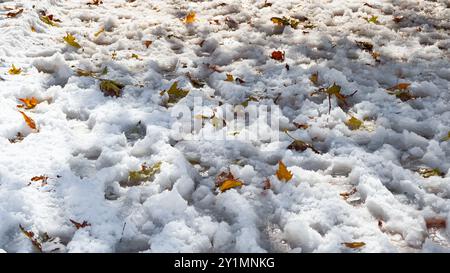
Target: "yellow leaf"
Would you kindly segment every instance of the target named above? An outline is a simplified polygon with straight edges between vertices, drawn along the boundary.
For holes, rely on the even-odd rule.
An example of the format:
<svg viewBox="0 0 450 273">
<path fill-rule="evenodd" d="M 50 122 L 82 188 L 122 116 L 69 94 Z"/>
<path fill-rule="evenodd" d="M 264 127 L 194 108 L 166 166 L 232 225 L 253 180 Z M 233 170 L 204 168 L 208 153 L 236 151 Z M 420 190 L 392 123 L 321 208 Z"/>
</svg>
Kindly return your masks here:
<svg viewBox="0 0 450 273">
<path fill-rule="evenodd" d="M 174 82 L 171 86 L 167 92 L 169 96 L 169 103 L 176 103 L 181 99 L 185 97 L 189 92 L 188 90 L 184 90 L 177 87 L 178 82 Z M 161 92 L 164 93 L 164 92 L 165 91 Z"/>
<path fill-rule="evenodd" d="M 137 54 L 133 53 L 132 52 L 131 58 L 139 59 L 139 56 Z"/>
<path fill-rule="evenodd" d="M 352 116 L 352 117 L 345 122 L 346 125 L 352 130 L 358 130 L 363 124 L 364 123 L 360 120 Z"/>
<path fill-rule="evenodd" d="M 449 141 L 450 139 L 450 130 L 447 134 L 448 135 L 441 140 L 443 141 Z"/>
<path fill-rule="evenodd" d="M 342 244 L 349 248 L 359 248 L 365 246 L 365 243 L 363 242 L 346 242 L 342 243 Z"/>
<path fill-rule="evenodd" d="M 135 171 L 130 171 L 129 173 L 128 180 L 128 184 L 131 185 L 137 185 L 141 183 L 141 182 L 148 181 L 153 178 L 156 173 L 160 171 L 162 163 L 163 162 L 157 162 L 150 167 L 144 164 L 141 166 L 141 170 Z"/>
<path fill-rule="evenodd" d="M 311 82 L 316 85 L 318 84 L 318 72 L 316 72 L 312 74 L 309 79 L 310 79 Z"/>
<path fill-rule="evenodd" d="M 286 182 L 287 182 L 292 179 L 293 175 L 286 167 L 282 161 L 280 159 L 279 163 L 279 167 L 276 173 L 277 176 L 279 180 L 283 180 Z"/>
<path fill-rule="evenodd" d="M 234 78 L 232 74 L 228 74 L 227 72 L 226 77 L 227 77 L 225 81 L 233 82 L 234 80 Z"/>
<path fill-rule="evenodd" d="M 184 21 L 186 24 L 190 24 L 195 22 L 196 20 L 196 13 L 194 12 L 189 12 L 186 17 Z"/>
<path fill-rule="evenodd" d="M 76 48 L 81 48 L 80 44 L 77 42 L 76 41 L 75 37 L 69 33 L 67 33 L 67 35 L 63 38 L 66 43 Z"/>
<path fill-rule="evenodd" d="M 102 92 L 103 92 L 105 96 L 113 96 L 117 97 L 121 96 L 124 85 L 112 80 L 101 80 L 100 84 L 100 88 Z"/>
<path fill-rule="evenodd" d="M 106 30 L 102 27 L 103 28 L 101 28 L 93 35 L 96 37 L 97 37 Z"/>
<path fill-rule="evenodd" d="M 59 25 L 55 23 L 52 19 L 52 17 L 48 16 L 40 16 L 40 20 L 49 25 L 53 26 L 57 26 Z"/>
<path fill-rule="evenodd" d="M 19 98 L 19 100 L 25 105 L 18 105 L 17 107 L 19 108 L 32 109 L 38 104 L 38 100 L 34 97 L 30 97 L 32 98 Z"/>
<path fill-rule="evenodd" d="M 378 16 L 373 16 L 375 15 L 371 16 L 371 18 L 367 19 L 367 22 L 375 24 L 379 24 L 380 22 L 378 20 Z"/>
<path fill-rule="evenodd" d="M 20 111 L 19 111 L 22 115 L 27 125 L 32 129 L 36 129 L 36 124 L 33 119 L 26 115 L 24 112 Z"/>
<path fill-rule="evenodd" d="M 242 186 L 243 184 L 243 183 L 237 180 L 231 179 L 227 180 L 225 180 L 220 186 L 219 188 L 221 192 L 223 192 L 229 189 Z"/>
<path fill-rule="evenodd" d="M 22 69 L 20 68 L 16 68 L 14 64 L 12 64 L 12 66 L 8 71 L 9 74 L 13 75 L 17 75 L 21 73 Z"/>
</svg>

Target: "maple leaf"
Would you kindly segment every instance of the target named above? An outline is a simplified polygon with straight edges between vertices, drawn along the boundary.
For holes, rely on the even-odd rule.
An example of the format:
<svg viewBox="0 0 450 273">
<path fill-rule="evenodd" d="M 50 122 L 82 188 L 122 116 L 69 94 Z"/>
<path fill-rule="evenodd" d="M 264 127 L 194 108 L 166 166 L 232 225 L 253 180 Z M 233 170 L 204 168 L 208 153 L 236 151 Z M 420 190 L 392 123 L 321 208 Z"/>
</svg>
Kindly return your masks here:
<svg viewBox="0 0 450 273">
<path fill-rule="evenodd" d="M 84 228 L 88 226 L 91 226 L 91 224 L 86 221 L 84 221 L 81 223 L 75 221 L 71 219 L 69 219 L 72 224 L 74 224 L 74 226 L 75 226 L 77 230 L 81 228 Z"/>
<path fill-rule="evenodd" d="M 281 51 L 273 51 L 271 54 L 271 58 L 275 60 L 282 61 L 284 61 L 285 57 L 285 53 Z"/>
<path fill-rule="evenodd" d="M 186 16 L 184 22 L 187 24 L 191 24 L 195 22 L 196 20 L 196 13 L 192 11 L 193 12 L 189 12 Z"/>
<path fill-rule="evenodd" d="M 19 9 L 18 11 L 14 12 L 9 12 L 5 15 L 9 18 L 13 18 L 22 13 L 23 11 L 23 9 Z"/>
<path fill-rule="evenodd" d="M 168 90 L 163 90 L 165 91 L 161 92 L 161 95 L 165 93 L 166 91 L 169 96 L 169 98 L 168 102 L 171 103 L 176 103 L 187 95 L 190 92 L 187 90 L 185 90 L 178 88 L 178 82 L 174 82 Z"/>
<path fill-rule="evenodd" d="M 380 24 L 380 22 L 378 20 L 378 16 L 376 16 L 372 15 L 370 18 L 366 19 L 367 21 L 367 22 L 375 24 Z"/>
<path fill-rule="evenodd" d="M 278 178 L 278 179 L 287 182 L 292 179 L 293 175 L 287 168 L 284 163 L 281 160 L 277 163 L 279 163 L 279 166 L 277 172 L 276 170 L 276 174 Z"/>
<path fill-rule="evenodd" d="M 11 142 L 9 143 L 16 143 L 22 141 L 24 138 L 23 134 L 20 132 L 18 132 L 14 138 L 10 139 L 7 139 Z"/>
<path fill-rule="evenodd" d="M 12 66 L 8 71 L 9 74 L 13 75 L 17 75 L 21 73 L 22 71 L 22 69 L 20 68 L 16 68 L 14 64 L 12 64 Z"/>
<path fill-rule="evenodd" d="M 400 90 L 404 90 L 408 89 L 411 84 L 412 83 L 399 83 L 395 85 L 387 89 L 387 90 L 391 91 Z"/>
<path fill-rule="evenodd" d="M 36 124 L 33 119 L 26 115 L 24 112 L 20 111 L 19 111 L 22 115 L 27 125 L 32 129 L 36 129 Z"/>
<path fill-rule="evenodd" d="M 356 248 L 360 248 L 366 245 L 364 242 L 346 242 L 342 243 L 342 244 L 349 248 L 353 248 L 352 249 Z"/>
<path fill-rule="evenodd" d="M 399 83 L 387 89 L 388 93 L 392 95 L 394 95 L 402 101 L 407 101 L 412 99 L 416 99 L 416 97 L 410 94 L 409 90 L 408 89 L 411 84 L 409 83 Z"/>
<path fill-rule="evenodd" d="M 70 33 L 66 33 L 68 34 L 64 37 L 63 38 L 65 42 L 71 46 L 75 47 L 76 48 L 81 48 L 81 46 L 77 41 L 76 43 L 76 38 L 72 35 Z"/>
<path fill-rule="evenodd" d="M 120 97 L 122 94 L 122 89 L 125 87 L 122 84 L 112 80 L 105 80 L 105 79 L 100 81 L 100 89 L 104 94 L 106 96 L 111 96 Z"/>
<path fill-rule="evenodd" d="M 363 124 L 363 122 L 355 117 L 354 116 L 350 116 L 352 117 L 345 122 L 345 124 L 350 128 L 348 129 L 354 130 L 358 130 Z"/>
<path fill-rule="evenodd" d="M 23 108 L 28 109 L 26 110 L 32 109 L 38 104 L 38 100 L 34 97 L 30 97 L 32 98 L 19 98 L 19 100 L 24 104 L 22 105 L 17 105 L 18 108 Z"/>
</svg>

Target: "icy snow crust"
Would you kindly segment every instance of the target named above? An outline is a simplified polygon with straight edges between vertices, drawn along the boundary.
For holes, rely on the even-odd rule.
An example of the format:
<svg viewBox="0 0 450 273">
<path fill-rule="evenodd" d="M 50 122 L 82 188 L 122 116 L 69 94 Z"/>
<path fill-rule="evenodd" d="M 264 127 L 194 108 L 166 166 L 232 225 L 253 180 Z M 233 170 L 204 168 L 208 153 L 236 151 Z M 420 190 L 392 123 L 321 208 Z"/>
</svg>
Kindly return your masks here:
<svg viewBox="0 0 450 273">
<path fill-rule="evenodd" d="M 19 229 L 19 224 L 36 234 L 46 233 L 54 239 L 43 245 L 44 251 L 83 252 L 395 252 L 449 252 L 450 229 L 428 230 L 424 220 L 433 216 L 450 220 L 450 141 L 441 141 L 450 129 L 449 1 L 298 1 L 268 1 L 273 5 L 264 7 L 264 1 L 146 1 L 104 0 L 100 6 L 86 6 L 87 1 L 22 1 L 1 2 L 0 7 L 24 7 L 24 12 L 13 19 L 4 16 L 8 11 L 2 8 L 0 20 L 0 249 L 9 252 L 33 252 L 37 250 Z M 168 89 L 174 81 L 191 92 L 178 103 L 192 106 L 194 96 L 201 97 L 205 103 L 239 104 L 252 95 L 261 99 L 248 104 L 273 105 L 275 99 L 281 110 L 280 129 L 289 127 L 291 135 L 315 145 L 323 154 L 317 154 L 310 150 L 299 152 L 287 149 L 292 140 L 280 130 L 280 142 L 242 141 L 238 133 L 233 141 L 174 141 L 170 110 L 163 106 L 162 90 Z M 318 89 L 308 79 L 314 71 L 319 71 L 319 86 L 339 84 L 345 95 L 358 90 L 348 101 L 350 108 L 348 114 L 332 99 L 332 110 L 328 115 L 328 98 L 309 95 Z M 105 77 L 127 85 L 121 98 L 105 97 L 99 89 L 99 80 L 75 75 L 75 67 L 99 72 L 106 65 L 109 71 Z M 128 172 L 160 161 L 164 163 L 154 179 L 137 186 L 123 187 L 119 182 L 127 179 Z M 38 123 L 39 132 L 31 132 L 16 107 L 19 98 L 33 96 L 42 101 L 35 109 L 25 112 Z M 227 168 L 246 185 L 220 194 L 215 187 L 215 177 Z M 269 19 L 274 16 L 306 17 L 317 27 L 310 29 L 275 26 Z M 412 94 L 418 99 L 403 102 L 385 90 L 400 82 L 410 82 Z M 350 130 L 344 123 L 351 114 L 372 124 L 373 130 Z M 275 175 L 278 160 L 282 160 L 294 175 L 288 183 L 279 181 Z M 355 40 L 370 42 L 381 55 L 379 63 L 355 45 Z M 419 166 L 438 168 L 446 175 L 424 178 L 413 170 Z M 38 10 L 45 10 L 61 21 L 60 27 L 52 27 L 39 20 Z M 67 32 L 73 34 L 83 48 L 77 50 L 61 41 Z M 189 11 L 197 12 L 197 21 L 189 26 L 181 21 Z M 38 182 L 28 185 L 31 177 L 45 174 L 50 177 L 46 186 Z M 286 62 L 273 61 L 269 55 L 275 50 L 285 51 Z M 341 243 L 354 241 L 367 243 L 360 249 L 348 249 Z M 187 72 L 207 84 L 197 89 L 186 76 Z M 227 72 L 244 80 L 242 84 L 225 81 Z M 142 126 L 135 138 L 126 133 L 140 121 Z M 6 73 L 12 64 L 23 69 L 19 76 Z M 77 230 L 68 219 L 92 224 Z M 10 143 L 19 131 L 26 135 L 22 142 Z M 307 129 L 294 129 L 294 122 L 309 124 Z M 339 193 L 358 190 L 345 201 Z M 263 190 L 265 177 L 271 181 L 271 190 Z M 379 25 L 366 22 L 373 15 L 378 16 Z M 399 24 L 393 21 L 393 16 L 405 16 Z M 218 66 L 222 72 L 213 71 L 209 66 Z M 147 49 L 145 39 L 154 41 Z M 104 26 L 105 32 L 94 36 Z M 129 57 L 138 53 L 139 59 Z"/>
</svg>

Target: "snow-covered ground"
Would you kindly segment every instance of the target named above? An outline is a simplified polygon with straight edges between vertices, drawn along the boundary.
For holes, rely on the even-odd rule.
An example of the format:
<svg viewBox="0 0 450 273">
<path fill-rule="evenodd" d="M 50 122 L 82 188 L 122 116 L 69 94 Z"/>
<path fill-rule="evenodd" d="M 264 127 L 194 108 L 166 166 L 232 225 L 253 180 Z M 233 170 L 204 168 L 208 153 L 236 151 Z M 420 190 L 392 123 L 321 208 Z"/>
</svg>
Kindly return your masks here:
<svg viewBox="0 0 450 273">
<path fill-rule="evenodd" d="M 450 141 L 446 138 L 450 131 L 450 4 L 448 0 L 427 1 L 407 0 L 333 0 L 222 0 L 204 1 L 104 0 L 100 5 L 87 5 L 94 1 L 20 0 L 0 2 L 0 252 L 36 252 L 40 246 L 43 251 L 83 252 L 450 252 L 450 164 Z M 268 135 L 279 135 L 279 140 L 245 139 L 243 132 L 232 132 L 233 139 L 224 141 L 214 139 L 190 140 L 178 139 L 167 94 L 162 94 L 175 82 L 190 93 L 176 104 L 192 107 L 195 97 L 216 108 L 248 102 L 249 106 L 278 105 L 281 111 L 280 126 L 274 130 L 261 119 L 250 125 L 262 126 Z M 128 182 L 129 172 L 139 170 L 142 164 L 153 166 L 160 161 L 160 169 L 145 182 L 132 184 Z M 114 80 L 125 85 L 121 98 L 104 96 L 99 87 L 99 78 Z M 326 94 L 311 94 L 334 83 L 341 86 L 342 94 L 349 95 L 346 107 L 331 97 L 331 112 Z M 216 188 L 217 175 L 228 170 L 245 185 L 222 192 Z M 386 90 L 400 83 L 409 83 L 410 100 L 403 101 Z M 288 149 L 292 140 L 289 135 L 313 145 L 319 152 Z M 280 181 L 275 174 L 280 159 L 294 175 L 288 182 Z M 270 19 L 286 16 L 298 19 L 296 28 L 274 24 Z M 18 108 L 19 98 L 35 97 L 39 102 L 34 109 Z M 358 130 L 352 130 L 344 123 L 352 116 L 364 122 Z M 418 172 L 422 168 L 431 168 L 443 174 L 426 178 Z M 82 47 L 77 49 L 62 40 L 69 32 Z M 34 120 L 37 128 L 33 130 L 28 126 L 19 110 Z M 273 51 L 284 51 L 284 62 L 270 58 Z M 204 135 L 214 134 L 211 122 L 205 118 Z M 99 72 L 93 77 L 79 76 L 76 69 Z M 188 12 L 195 12 L 195 23 L 183 22 Z M 39 18 L 48 14 L 56 26 L 48 25 Z M 22 71 L 18 74 L 9 74 L 13 64 Z M 226 81 L 228 73 L 244 81 Z M 6 16 L 21 9 L 21 14 Z M 318 71 L 318 79 L 310 78 Z"/>
</svg>

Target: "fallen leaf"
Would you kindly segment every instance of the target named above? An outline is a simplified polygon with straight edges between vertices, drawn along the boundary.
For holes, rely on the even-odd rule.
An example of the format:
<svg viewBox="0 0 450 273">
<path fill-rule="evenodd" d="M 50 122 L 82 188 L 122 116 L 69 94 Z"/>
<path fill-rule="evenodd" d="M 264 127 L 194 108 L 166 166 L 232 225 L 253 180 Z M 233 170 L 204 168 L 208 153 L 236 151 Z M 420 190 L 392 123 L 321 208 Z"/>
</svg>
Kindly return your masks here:
<svg viewBox="0 0 450 273">
<path fill-rule="evenodd" d="M 356 248 L 360 248 L 366 245 L 365 244 L 364 242 L 345 242 L 343 243 L 342 244 L 349 248 L 355 249 Z"/>
<path fill-rule="evenodd" d="M 139 60 L 140 59 L 138 55 L 134 53 L 132 53 L 131 58 L 138 59 Z"/>
<path fill-rule="evenodd" d="M 319 152 L 310 144 L 300 140 L 294 140 L 287 148 L 292 150 L 299 151 L 304 151 L 309 148 L 316 153 L 319 154 Z"/>
<path fill-rule="evenodd" d="M 446 175 L 437 168 L 419 168 L 417 171 L 422 177 L 427 178 L 431 177 L 432 176 L 439 176 L 443 177 Z"/>
<path fill-rule="evenodd" d="M 94 35 L 94 37 L 98 37 L 99 35 L 105 31 L 104 27 L 100 28 Z"/>
<path fill-rule="evenodd" d="M 201 80 L 194 77 L 188 72 L 186 75 L 189 80 L 191 81 L 192 85 L 196 88 L 200 88 L 204 87 L 205 83 L 206 82 L 202 81 Z"/>
<path fill-rule="evenodd" d="M 395 23 L 399 23 L 405 18 L 403 16 L 395 16 L 394 15 L 393 20 Z"/>
<path fill-rule="evenodd" d="M 20 111 L 19 111 L 22 115 L 27 125 L 32 129 L 36 129 L 36 124 L 33 119 L 26 115 L 24 112 Z"/>
<path fill-rule="evenodd" d="M 19 9 L 18 11 L 14 12 L 9 12 L 5 15 L 9 18 L 13 18 L 22 13 L 23 11 L 23 9 Z"/>
<path fill-rule="evenodd" d="M 360 49 L 365 50 L 371 52 L 372 52 L 373 48 L 373 44 L 372 44 L 368 42 L 362 41 L 355 41 L 357 45 Z"/>
<path fill-rule="evenodd" d="M 225 81 L 232 82 L 234 81 L 234 78 L 232 74 L 227 73 L 226 76 L 226 77 Z"/>
<path fill-rule="evenodd" d="M 69 219 L 72 224 L 74 224 L 74 226 L 75 226 L 77 230 L 81 228 L 84 228 L 88 226 L 91 226 L 91 224 L 86 221 L 84 221 L 81 223 L 75 221 L 71 219 Z"/>
<path fill-rule="evenodd" d="M 278 179 L 287 182 L 292 179 L 293 175 L 287 168 L 281 160 L 277 163 L 279 163 L 279 166 L 277 172 L 276 170 L 276 174 L 278 178 Z"/>
<path fill-rule="evenodd" d="M 363 121 L 362 121 L 358 119 L 353 116 L 350 116 L 352 117 L 345 122 L 345 124 L 350 128 L 348 129 L 354 130 L 358 130 L 363 125 Z"/>
<path fill-rule="evenodd" d="M 101 0 L 92 0 L 92 2 L 86 4 L 89 5 L 96 5 L 97 6 L 103 3 Z"/>
<path fill-rule="evenodd" d="M 240 181 L 236 180 L 225 180 L 220 186 L 219 188 L 221 192 L 225 192 L 225 191 L 230 189 L 232 188 L 239 187 L 240 187 L 244 184 Z"/>
<path fill-rule="evenodd" d="M 122 90 L 124 87 L 124 85 L 112 80 L 101 80 L 100 83 L 100 89 L 104 94 L 106 96 L 111 96 L 120 97 L 122 94 Z"/>
<path fill-rule="evenodd" d="M 18 132 L 14 138 L 10 139 L 7 139 L 11 142 L 9 143 L 16 143 L 22 141 L 24 138 L 23 134 L 20 132 Z"/>
<path fill-rule="evenodd" d="M 196 13 L 194 12 L 189 12 L 186 16 L 184 22 L 187 24 L 191 24 L 195 22 L 196 20 Z"/>
<path fill-rule="evenodd" d="M 444 141 L 449 141 L 450 139 L 450 130 L 447 134 L 447 136 L 446 136 L 441 140 Z"/>
<path fill-rule="evenodd" d="M 19 102 L 20 101 L 24 104 L 22 105 L 17 105 L 18 108 L 23 108 L 28 109 L 26 110 L 32 109 L 38 104 L 38 100 L 34 97 L 30 97 L 32 98 L 19 98 Z"/>
<path fill-rule="evenodd" d="M 141 165 L 141 170 L 135 171 L 130 171 L 128 175 L 128 179 L 127 184 L 129 186 L 139 185 L 142 182 L 151 180 L 158 171 L 159 173 L 162 163 L 163 162 L 157 162 L 150 167 L 145 164 L 145 163 Z"/>
<path fill-rule="evenodd" d="M 13 75 L 17 75 L 21 73 L 22 71 L 22 69 L 20 68 L 16 68 L 14 64 L 12 64 L 12 66 L 8 71 L 9 74 Z"/>
<path fill-rule="evenodd" d="M 49 177 L 44 175 L 40 175 L 42 176 L 35 176 L 31 178 L 31 181 L 35 182 L 40 181 L 45 182 L 47 181 Z"/>
<path fill-rule="evenodd" d="M 319 75 L 318 71 L 314 72 L 310 77 L 311 78 L 309 78 L 312 83 L 316 85 L 318 84 L 318 79 Z"/>
<path fill-rule="evenodd" d="M 28 231 L 23 228 L 22 225 L 19 224 L 19 228 L 24 235 L 30 240 L 34 247 L 36 247 L 41 253 L 42 251 L 42 245 L 35 236 L 35 235 L 32 231 Z"/>
<path fill-rule="evenodd" d="M 367 20 L 367 22 L 375 24 L 380 24 L 380 22 L 378 20 L 378 16 L 373 16 L 375 15 L 371 16 L 369 19 L 365 19 Z"/>
<path fill-rule="evenodd" d="M 72 35 L 70 33 L 66 33 L 68 34 L 64 37 L 63 36 L 64 41 L 71 46 L 75 47 L 76 48 L 81 48 L 81 46 L 77 41 L 76 43 L 76 38 Z"/>
<path fill-rule="evenodd" d="M 145 40 L 144 42 L 144 46 L 145 44 L 146 48 L 150 48 L 149 47 L 152 43 L 152 41 L 150 40 Z"/>
<path fill-rule="evenodd" d="M 447 225 L 446 224 L 446 219 L 444 218 L 432 217 L 434 218 L 429 218 L 425 219 L 426 226 L 428 229 L 433 228 L 441 229 L 445 229 Z"/>
<path fill-rule="evenodd" d="M 179 82 L 174 82 L 168 90 L 166 91 L 163 91 L 162 94 L 165 92 L 169 95 L 169 99 L 168 102 L 171 103 L 176 103 L 187 95 L 189 92 L 188 90 L 184 90 L 177 87 L 178 83 Z"/>
<path fill-rule="evenodd" d="M 269 179 L 267 177 L 263 182 L 263 188 L 264 190 L 268 190 L 271 189 L 271 183 Z"/>
<path fill-rule="evenodd" d="M 284 52 L 280 51 L 273 51 L 271 54 L 271 58 L 279 61 L 284 61 L 285 57 L 285 56 Z"/>
<path fill-rule="evenodd" d="M 294 126 L 299 129 L 305 129 L 309 128 L 309 125 L 307 124 L 302 124 L 295 122 L 293 122 Z"/>
<path fill-rule="evenodd" d="M 350 196 L 351 195 L 352 195 L 358 191 L 356 190 L 358 189 L 354 188 L 352 190 L 348 192 L 340 193 L 340 196 L 345 200 L 347 200 Z"/>
<path fill-rule="evenodd" d="M 42 15 L 39 17 L 41 21 L 49 25 L 57 27 L 59 25 L 54 21 L 53 20 L 53 16 L 51 15 Z"/>
<path fill-rule="evenodd" d="M 299 20 L 291 18 L 289 18 L 285 16 L 281 17 L 283 18 L 277 17 L 272 17 L 271 20 L 274 24 L 286 26 L 290 26 L 295 29 L 296 28 L 297 28 L 300 22 Z"/>
<path fill-rule="evenodd" d="M 408 89 L 411 84 L 412 83 L 399 83 L 395 85 L 387 89 L 387 90 L 391 91 L 400 90 L 404 90 Z"/>
<path fill-rule="evenodd" d="M 343 95 L 341 92 L 341 86 L 337 85 L 334 82 L 333 85 L 328 87 L 329 88 L 321 88 L 317 91 L 311 93 L 311 96 L 321 93 L 325 93 L 328 95 L 329 105 L 329 113 L 331 113 L 331 96 L 335 96 L 338 101 L 338 103 L 345 105 L 343 106 L 348 106 L 346 99 L 353 96 L 353 95 L 357 93 L 357 90 L 352 93 L 353 94 L 347 95 Z"/>
</svg>

